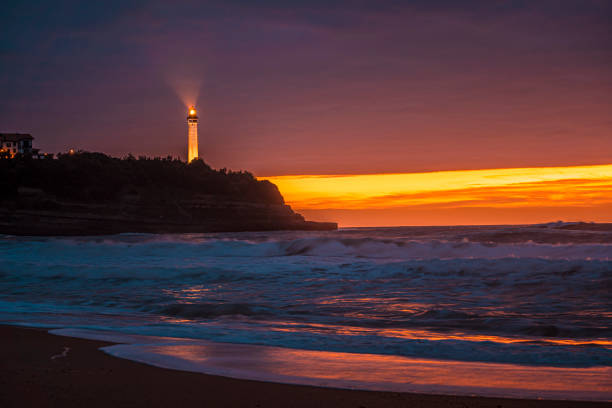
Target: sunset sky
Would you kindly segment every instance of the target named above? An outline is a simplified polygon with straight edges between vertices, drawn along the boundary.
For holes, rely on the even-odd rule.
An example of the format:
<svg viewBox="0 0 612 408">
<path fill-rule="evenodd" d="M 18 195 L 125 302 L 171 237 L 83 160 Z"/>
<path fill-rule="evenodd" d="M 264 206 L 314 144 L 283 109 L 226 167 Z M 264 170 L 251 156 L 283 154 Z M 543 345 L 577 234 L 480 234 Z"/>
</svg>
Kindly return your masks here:
<svg viewBox="0 0 612 408">
<path fill-rule="evenodd" d="M 541 222 L 559 219 L 611 221 L 612 171 L 612 160 L 612 3 L 606 0 L 556 1 L 206 1 L 83 1 L 3 2 L 0 18 L 0 132 L 32 133 L 35 146 L 52 153 L 73 148 L 118 155 L 133 154 L 186 156 L 186 105 L 197 104 L 200 120 L 200 156 L 215 168 L 247 169 L 278 184 L 287 201 L 309 218 L 339 220 L 341 225 L 377 225 Z"/>
<path fill-rule="evenodd" d="M 501 169 L 394 174 L 282 176 L 268 179 L 280 187 L 288 203 L 308 218 L 326 221 L 336 221 L 342 226 L 359 226 L 363 227 L 405 225 L 491 224 L 518 224 L 560 220 L 606 221 L 612 223 L 612 165 L 595 166 Z"/>
</svg>

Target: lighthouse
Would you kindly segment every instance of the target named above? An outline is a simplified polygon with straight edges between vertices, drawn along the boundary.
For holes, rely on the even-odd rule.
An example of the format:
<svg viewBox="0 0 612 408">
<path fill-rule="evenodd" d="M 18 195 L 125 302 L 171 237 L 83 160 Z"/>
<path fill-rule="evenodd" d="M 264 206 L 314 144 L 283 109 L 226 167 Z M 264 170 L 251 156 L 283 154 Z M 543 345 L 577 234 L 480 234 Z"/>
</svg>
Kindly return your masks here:
<svg viewBox="0 0 612 408">
<path fill-rule="evenodd" d="M 189 110 L 187 119 L 188 127 L 188 163 L 194 159 L 199 157 L 198 148 L 198 120 L 197 111 L 193 105 Z"/>
</svg>

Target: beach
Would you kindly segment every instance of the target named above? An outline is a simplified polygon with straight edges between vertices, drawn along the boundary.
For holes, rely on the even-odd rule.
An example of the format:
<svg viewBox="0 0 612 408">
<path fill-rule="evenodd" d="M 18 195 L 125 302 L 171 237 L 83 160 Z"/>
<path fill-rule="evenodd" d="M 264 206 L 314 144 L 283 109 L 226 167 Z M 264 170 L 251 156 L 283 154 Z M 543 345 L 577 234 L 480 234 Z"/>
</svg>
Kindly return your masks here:
<svg viewBox="0 0 612 408">
<path fill-rule="evenodd" d="M 531 407 L 603 407 L 612 405 L 604 402 L 529 400 L 363 391 L 292 385 L 243 380 L 158 368 L 110 356 L 98 349 L 110 343 L 51 335 L 46 330 L 8 326 L 0 326 L 0 335 L 4 342 L 1 352 L 2 369 L 0 376 L 0 405 L 4 407 L 52 406 L 71 407 L 110 407 L 172 406 L 241 407 L 437 407 L 477 408 L 482 407 L 524 408 Z"/>
</svg>

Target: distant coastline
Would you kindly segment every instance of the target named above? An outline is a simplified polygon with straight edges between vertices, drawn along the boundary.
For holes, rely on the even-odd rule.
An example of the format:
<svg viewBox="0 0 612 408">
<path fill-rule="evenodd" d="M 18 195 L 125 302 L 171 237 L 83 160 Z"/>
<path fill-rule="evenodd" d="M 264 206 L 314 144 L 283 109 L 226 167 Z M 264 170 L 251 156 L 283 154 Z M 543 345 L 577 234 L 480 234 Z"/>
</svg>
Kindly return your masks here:
<svg viewBox="0 0 612 408">
<path fill-rule="evenodd" d="M 25 155 L 0 161 L 0 233 L 14 235 L 100 235 L 131 232 L 138 233 L 180 233 L 291 230 L 337 230 L 337 223 L 307 221 L 288 206 L 276 186 L 268 181 L 259 181 L 251 173 L 213 169 L 201 160 L 195 160 L 188 164 L 172 157 L 162 158 L 132 157 L 114 158 L 101 153 L 76 152 L 58 155 L 56 159 L 33 159 Z"/>
</svg>

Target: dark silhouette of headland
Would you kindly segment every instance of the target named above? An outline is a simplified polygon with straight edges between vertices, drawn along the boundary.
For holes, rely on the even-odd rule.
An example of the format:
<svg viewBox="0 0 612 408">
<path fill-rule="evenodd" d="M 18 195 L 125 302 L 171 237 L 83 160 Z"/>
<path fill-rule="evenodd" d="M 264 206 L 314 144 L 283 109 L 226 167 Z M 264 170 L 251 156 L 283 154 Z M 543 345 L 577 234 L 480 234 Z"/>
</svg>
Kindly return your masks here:
<svg viewBox="0 0 612 408">
<path fill-rule="evenodd" d="M 333 230 L 338 224 L 307 221 L 288 206 L 276 186 L 270 182 L 257 180 L 251 173 L 243 171 L 214 170 L 200 159 L 187 163 L 170 157 L 162 158 L 133 157 L 115 158 L 101 153 L 71 152 L 52 158 L 35 159 L 27 155 L 18 155 L 13 158 L 0 160 L 0 233 L 18 235 L 94 235 L 133 232 L 160 233 L 265 231 L 270 230 Z"/>
</svg>

